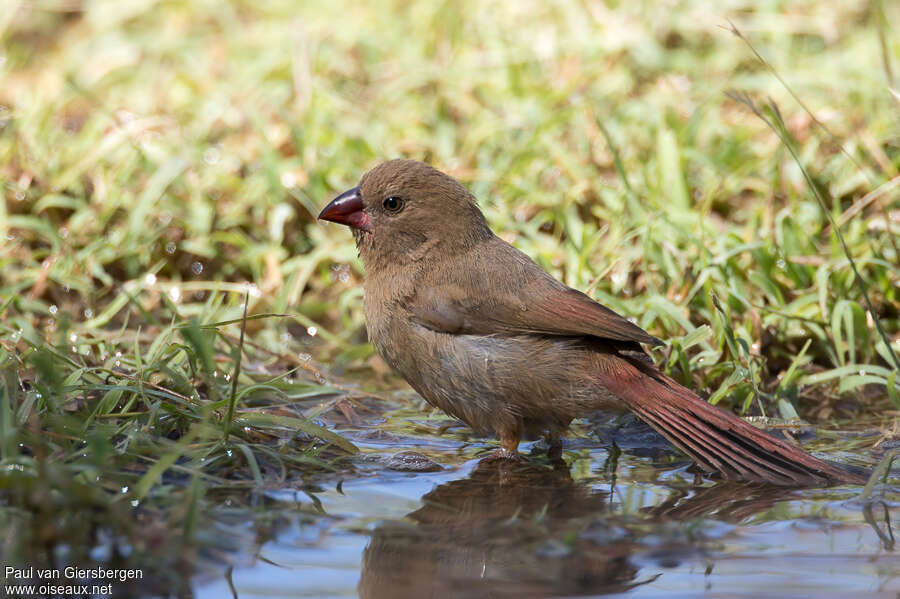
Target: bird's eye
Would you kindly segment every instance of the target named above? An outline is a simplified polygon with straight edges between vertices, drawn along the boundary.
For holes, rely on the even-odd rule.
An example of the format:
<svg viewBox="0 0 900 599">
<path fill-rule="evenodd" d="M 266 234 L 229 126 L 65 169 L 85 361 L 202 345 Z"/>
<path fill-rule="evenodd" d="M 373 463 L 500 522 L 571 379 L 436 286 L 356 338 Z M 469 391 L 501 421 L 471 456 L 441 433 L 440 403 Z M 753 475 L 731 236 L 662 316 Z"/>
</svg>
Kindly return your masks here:
<svg viewBox="0 0 900 599">
<path fill-rule="evenodd" d="M 403 208 L 404 204 L 404 200 L 397 196 L 390 196 L 383 201 L 383 205 L 386 210 L 394 213 L 399 212 Z"/>
</svg>

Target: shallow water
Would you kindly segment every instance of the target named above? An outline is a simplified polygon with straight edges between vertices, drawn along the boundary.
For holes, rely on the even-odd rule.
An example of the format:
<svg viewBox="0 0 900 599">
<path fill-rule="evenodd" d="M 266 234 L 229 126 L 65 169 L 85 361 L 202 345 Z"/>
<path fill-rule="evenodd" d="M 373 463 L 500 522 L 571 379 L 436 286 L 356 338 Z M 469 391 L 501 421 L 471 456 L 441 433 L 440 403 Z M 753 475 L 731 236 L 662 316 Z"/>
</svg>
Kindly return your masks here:
<svg viewBox="0 0 900 599">
<path fill-rule="evenodd" d="M 227 575 L 197 577 L 193 589 L 199 598 L 230 597 L 233 591 L 240 597 L 566 597 L 623 594 L 636 597 L 900 597 L 900 565 L 894 545 L 892 522 L 900 513 L 900 491 L 894 486 L 878 489 L 879 501 L 865 506 L 856 501 L 860 487 L 797 490 L 696 479 L 689 462 L 643 425 L 629 419 L 580 424 L 567 442 L 563 465 L 550 465 L 538 444 L 526 443 L 519 449 L 530 456 L 518 464 L 479 461 L 492 449 L 490 441 L 466 438 L 465 429 L 440 430 L 451 421 L 407 407 L 349 422 L 330 421 L 361 448 L 354 473 L 327 478 L 311 493 L 286 488 L 266 491 L 267 511 L 284 510 L 276 530 Z M 806 446 L 849 463 L 870 463 L 874 458 L 851 448 L 872 446 L 836 435 L 823 435 Z"/>
</svg>

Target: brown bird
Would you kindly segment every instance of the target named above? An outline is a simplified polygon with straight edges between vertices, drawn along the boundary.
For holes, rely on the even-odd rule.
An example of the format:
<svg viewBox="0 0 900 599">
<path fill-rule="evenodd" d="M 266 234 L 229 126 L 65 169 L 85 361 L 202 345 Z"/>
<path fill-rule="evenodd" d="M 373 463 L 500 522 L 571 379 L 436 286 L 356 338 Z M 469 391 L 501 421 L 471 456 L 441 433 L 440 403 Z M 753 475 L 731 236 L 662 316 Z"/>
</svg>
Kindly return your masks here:
<svg viewBox="0 0 900 599">
<path fill-rule="evenodd" d="M 720 473 L 724 478 L 771 482 L 786 485 L 815 485 L 839 482 L 865 482 L 862 477 L 814 457 L 702 399 L 656 369 L 640 345 L 660 345 L 661 341 L 611 310 L 553 278 L 526 255 L 492 233 L 473 196 L 458 181 L 422 162 L 392 159 L 364 175 L 358 186 L 342 193 L 324 208 L 318 218 L 351 226 L 365 268 L 364 309 L 368 334 L 377 351 L 427 401 L 482 433 L 495 433 L 501 442 L 496 457 L 516 458 L 522 433 L 546 435 L 553 454 L 560 454 L 560 437 L 573 419 L 598 411 L 633 412 L 695 460 L 704 471 Z"/>
</svg>

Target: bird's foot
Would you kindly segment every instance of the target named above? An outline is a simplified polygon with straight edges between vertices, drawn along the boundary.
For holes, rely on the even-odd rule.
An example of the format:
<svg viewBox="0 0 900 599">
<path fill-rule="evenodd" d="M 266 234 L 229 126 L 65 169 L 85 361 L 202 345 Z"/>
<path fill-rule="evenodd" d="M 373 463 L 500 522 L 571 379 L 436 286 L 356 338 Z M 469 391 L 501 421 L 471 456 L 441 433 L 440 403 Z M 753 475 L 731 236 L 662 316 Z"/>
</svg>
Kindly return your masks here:
<svg viewBox="0 0 900 599">
<path fill-rule="evenodd" d="M 504 447 L 500 447 L 490 455 L 483 459 L 482 462 L 498 462 L 513 463 L 520 462 L 522 459 L 517 450 L 511 450 Z"/>
<path fill-rule="evenodd" d="M 518 451 L 518 447 L 521 435 L 521 423 L 517 428 L 503 429 L 498 434 L 500 443 L 500 447 L 490 456 L 485 460 L 511 463 L 515 463 L 521 460 Z"/>
</svg>

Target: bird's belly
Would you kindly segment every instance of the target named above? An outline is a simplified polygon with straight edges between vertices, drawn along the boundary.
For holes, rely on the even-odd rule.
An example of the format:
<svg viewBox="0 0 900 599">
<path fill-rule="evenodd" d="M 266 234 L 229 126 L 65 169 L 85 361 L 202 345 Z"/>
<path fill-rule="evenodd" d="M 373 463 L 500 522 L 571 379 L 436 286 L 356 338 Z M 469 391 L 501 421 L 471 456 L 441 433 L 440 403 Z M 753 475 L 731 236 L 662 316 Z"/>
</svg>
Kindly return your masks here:
<svg viewBox="0 0 900 599">
<path fill-rule="evenodd" d="M 402 327 L 388 327 L 383 331 L 370 331 L 370 337 L 379 353 L 431 404 L 460 419 L 481 432 L 497 432 L 505 426 L 524 421 L 542 428 L 564 428 L 573 418 L 598 410 L 622 411 L 624 405 L 598 384 L 591 374 L 595 366 L 594 349 L 579 338 L 543 336 L 498 336 L 452 335 L 436 332 L 415 324 L 403 328 L 400 339 L 390 339 L 386 333 Z"/>
</svg>

